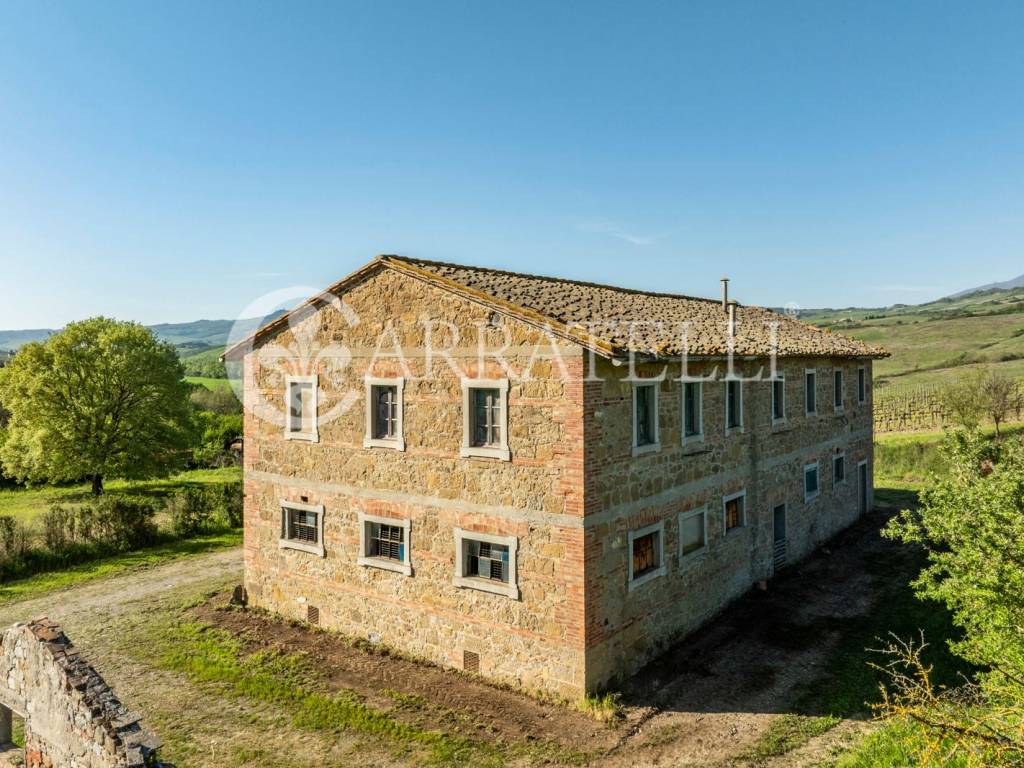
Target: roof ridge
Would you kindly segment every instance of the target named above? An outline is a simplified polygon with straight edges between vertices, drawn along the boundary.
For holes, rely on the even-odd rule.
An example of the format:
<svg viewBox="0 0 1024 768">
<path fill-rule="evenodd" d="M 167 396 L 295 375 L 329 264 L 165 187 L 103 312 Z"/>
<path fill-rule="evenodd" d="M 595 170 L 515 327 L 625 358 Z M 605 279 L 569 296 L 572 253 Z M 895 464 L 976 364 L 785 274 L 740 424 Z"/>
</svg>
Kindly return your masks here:
<svg viewBox="0 0 1024 768">
<path fill-rule="evenodd" d="M 382 254 L 379 258 L 396 260 L 409 263 L 472 270 L 559 283 L 567 283 L 585 287 L 606 289 L 641 295 L 680 299 L 720 304 L 720 300 L 706 297 L 646 290 L 602 283 L 545 275 L 540 275 L 503 269 L 447 262 L 411 257 L 395 254 Z M 744 306 L 741 302 L 736 302 L 738 306 Z"/>
</svg>

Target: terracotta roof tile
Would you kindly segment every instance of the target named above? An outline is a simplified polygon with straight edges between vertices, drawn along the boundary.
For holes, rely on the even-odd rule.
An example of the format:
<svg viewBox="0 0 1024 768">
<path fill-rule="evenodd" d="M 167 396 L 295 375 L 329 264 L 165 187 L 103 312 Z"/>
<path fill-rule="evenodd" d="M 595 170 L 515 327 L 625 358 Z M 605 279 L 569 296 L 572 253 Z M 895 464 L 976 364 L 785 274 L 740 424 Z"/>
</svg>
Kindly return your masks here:
<svg viewBox="0 0 1024 768">
<path fill-rule="evenodd" d="M 617 352 L 647 354 L 656 356 L 677 355 L 683 351 L 683 330 L 687 354 L 698 356 L 717 356 L 729 353 L 728 319 L 720 300 L 644 291 L 563 279 L 387 255 L 382 261 L 407 265 L 504 303 L 565 326 L 579 326 Z M 881 357 L 889 355 L 884 349 L 802 323 L 796 319 L 762 307 L 737 305 L 733 353 L 743 356 L 763 356 L 770 355 L 774 339 L 780 356 Z"/>
</svg>

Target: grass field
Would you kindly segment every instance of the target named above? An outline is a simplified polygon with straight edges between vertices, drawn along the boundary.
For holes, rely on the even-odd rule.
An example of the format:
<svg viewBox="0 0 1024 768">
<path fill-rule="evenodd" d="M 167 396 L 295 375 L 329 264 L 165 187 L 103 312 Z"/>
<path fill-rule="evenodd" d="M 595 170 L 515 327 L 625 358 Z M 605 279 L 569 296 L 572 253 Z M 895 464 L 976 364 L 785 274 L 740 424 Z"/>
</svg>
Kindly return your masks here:
<svg viewBox="0 0 1024 768">
<path fill-rule="evenodd" d="M 196 384 L 204 386 L 209 389 L 214 390 L 222 389 L 231 391 L 231 381 L 227 379 L 221 379 L 205 377 L 191 376 L 186 376 L 185 381 L 192 384 Z"/>
<path fill-rule="evenodd" d="M 91 496 L 90 487 L 87 483 L 63 486 L 42 486 L 0 490 L 0 515 L 10 515 L 28 522 L 57 502 L 72 504 L 86 502 Z M 105 491 L 110 494 L 135 494 L 159 498 L 169 495 L 189 485 L 200 483 L 227 483 L 241 480 L 241 468 L 233 468 L 193 470 L 178 474 L 165 479 L 135 482 L 113 480 L 106 484 Z"/>
</svg>

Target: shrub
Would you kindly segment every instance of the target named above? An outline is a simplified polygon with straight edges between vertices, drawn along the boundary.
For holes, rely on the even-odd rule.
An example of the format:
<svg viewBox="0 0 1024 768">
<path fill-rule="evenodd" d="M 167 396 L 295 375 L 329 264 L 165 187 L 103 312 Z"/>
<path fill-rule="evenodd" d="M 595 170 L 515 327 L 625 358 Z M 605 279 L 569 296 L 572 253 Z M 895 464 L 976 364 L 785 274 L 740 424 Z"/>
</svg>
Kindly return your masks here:
<svg viewBox="0 0 1024 768">
<path fill-rule="evenodd" d="M 76 528 L 76 514 L 74 510 L 57 505 L 44 512 L 41 518 L 44 546 L 53 553 L 63 553 L 75 540 Z"/>
<path fill-rule="evenodd" d="M 240 528 L 243 523 L 243 499 L 242 482 L 235 482 L 212 487 L 209 491 L 216 496 L 216 514 L 218 519 L 229 528 Z"/>
<path fill-rule="evenodd" d="M 29 540 L 29 533 L 24 523 L 20 520 L 11 516 L 1 515 L 0 520 L 0 546 L 1 550 L 0 554 L 6 560 L 16 560 L 22 558 L 28 550 Z"/>
<path fill-rule="evenodd" d="M 155 542 L 158 535 L 158 530 L 154 520 L 155 512 L 152 502 L 141 497 L 107 495 L 100 498 L 92 504 L 97 538 L 117 549 L 123 551 L 133 550 Z"/>
<path fill-rule="evenodd" d="M 186 538 L 191 537 L 208 528 L 212 515 L 206 490 L 200 487 L 189 486 L 169 498 L 165 506 L 165 511 L 169 514 L 172 530 L 176 536 Z"/>
</svg>

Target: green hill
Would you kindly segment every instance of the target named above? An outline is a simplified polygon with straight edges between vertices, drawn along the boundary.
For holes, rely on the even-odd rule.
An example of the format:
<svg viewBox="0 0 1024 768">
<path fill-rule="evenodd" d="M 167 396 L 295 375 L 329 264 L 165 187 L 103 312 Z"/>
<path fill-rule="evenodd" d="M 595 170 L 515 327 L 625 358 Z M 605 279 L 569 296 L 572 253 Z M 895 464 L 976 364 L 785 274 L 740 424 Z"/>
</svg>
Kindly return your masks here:
<svg viewBox="0 0 1024 768">
<path fill-rule="evenodd" d="M 991 365 L 1014 377 L 1024 377 L 1024 287 L 1007 288 L 984 290 L 918 305 L 897 305 L 885 308 L 854 308 L 805 310 L 801 314 L 801 320 L 866 341 L 883 345 L 893 356 L 875 364 L 876 385 L 892 390 L 939 383 L 949 377 L 975 367 Z"/>
</svg>

